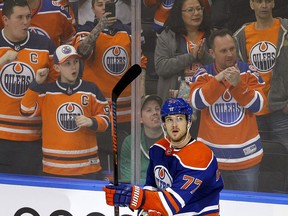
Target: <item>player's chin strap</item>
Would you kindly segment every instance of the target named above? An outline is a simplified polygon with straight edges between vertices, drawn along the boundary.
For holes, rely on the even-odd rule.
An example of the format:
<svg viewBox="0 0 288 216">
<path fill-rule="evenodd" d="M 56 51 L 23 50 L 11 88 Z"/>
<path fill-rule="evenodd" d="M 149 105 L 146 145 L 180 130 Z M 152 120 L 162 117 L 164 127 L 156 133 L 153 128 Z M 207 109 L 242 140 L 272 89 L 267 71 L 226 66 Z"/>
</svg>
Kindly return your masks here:
<svg viewBox="0 0 288 216">
<path fill-rule="evenodd" d="M 161 125 L 161 126 L 164 136 L 165 140 L 170 144 L 170 149 L 173 149 L 174 148 L 172 143 L 171 140 L 168 139 L 166 128 L 165 127 L 163 122 Z M 187 141 L 188 136 L 190 133 L 190 129 L 192 125 L 192 122 L 188 122 L 187 127 L 187 129 L 185 139 L 183 139 L 181 143 L 178 145 L 181 146 L 182 144 L 182 143 Z"/>
</svg>

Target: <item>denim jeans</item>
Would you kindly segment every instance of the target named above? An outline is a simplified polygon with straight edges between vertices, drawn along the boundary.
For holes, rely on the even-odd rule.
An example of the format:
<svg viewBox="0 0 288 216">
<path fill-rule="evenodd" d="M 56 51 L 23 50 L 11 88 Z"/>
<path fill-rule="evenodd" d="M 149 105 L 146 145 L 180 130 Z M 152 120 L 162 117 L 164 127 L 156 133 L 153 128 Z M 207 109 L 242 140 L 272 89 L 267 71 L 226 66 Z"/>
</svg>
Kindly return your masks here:
<svg viewBox="0 0 288 216">
<path fill-rule="evenodd" d="M 258 189 L 258 181 L 259 169 L 260 165 L 259 164 L 252 167 L 246 169 L 238 170 L 220 170 L 224 183 L 224 189 L 229 190 L 233 190 L 252 191 L 257 191 Z"/>
<path fill-rule="evenodd" d="M 277 142 L 282 143 L 288 150 L 288 114 L 284 114 L 280 109 L 280 111 L 276 111 L 265 115 L 259 116 L 256 117 L 260 136 L 262 140 L 265 140 Z"/>
</svg>

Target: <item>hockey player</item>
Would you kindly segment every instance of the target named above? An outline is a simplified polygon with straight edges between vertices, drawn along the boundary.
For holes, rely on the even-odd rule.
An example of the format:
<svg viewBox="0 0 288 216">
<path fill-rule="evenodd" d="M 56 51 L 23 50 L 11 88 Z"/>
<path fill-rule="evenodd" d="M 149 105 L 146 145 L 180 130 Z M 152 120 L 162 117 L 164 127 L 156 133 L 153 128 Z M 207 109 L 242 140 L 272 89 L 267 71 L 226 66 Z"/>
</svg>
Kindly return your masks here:
<svg viewBox="0 0 288 216">
<path fill-rule="evenodd" d="M 190 105 L 181 98 L 173 98 L 166 101 L 161 110 L 162 125 L 165 136 L 151 147 L 149 153 L 150 161 L 147 173 L 146 182 L 143 189 L 134 185 L 121 184 L 117 186 L 112 185 L 108 185 L 103 188 L 106 196 L 106 201 L 108 205 L 125 206 L 135 209 L 141 209 L 154 215 L 164 215 L 164 216 L 177 214 L 211 216 L 219 216 L 219 194 L 223 187 L 223 182 L 218 168 L 216 159 L 211 150 L 203 143 L 192 139 L 189 131 L 192 121 L 191 122 L 192 109 Z"/>
<path fill-rule="evenodd" d="M 43 162 L 43 172 L 49 175 L 65 176 L 95 179 L 103 179 L 99 173 L 101 167 L 97 151 L 96 132 L 104 132 L 107 128 L 110 122 L 109 115 L 109 108 L 108 103 L 97 86 L 92 83 L 79 79 L 79 57 L 74 47 L 70 45 L 61 45 L 56 50 L 54 56 L 55 70 L 60 73 L 60 77 L 56 82 L 45 84 L 43 83 L 47 75 L 47 70 L 43 69 L 39 70 L 34 81 L 30 85 L 28 90 L 21 102 L 21 111 L 24 116 L 42 116 Z"/>
</svg>

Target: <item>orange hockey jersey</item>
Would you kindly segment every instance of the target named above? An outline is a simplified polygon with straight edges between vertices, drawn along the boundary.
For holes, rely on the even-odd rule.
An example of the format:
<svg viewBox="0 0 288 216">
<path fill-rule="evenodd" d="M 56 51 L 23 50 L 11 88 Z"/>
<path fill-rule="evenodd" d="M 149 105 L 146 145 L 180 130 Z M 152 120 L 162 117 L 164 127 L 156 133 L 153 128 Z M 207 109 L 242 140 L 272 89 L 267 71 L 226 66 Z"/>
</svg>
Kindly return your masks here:
<svg viewBox="0 0 288 216">
<path fill-rule="evenodd" d="M 255 66 L 259 72 L 262 78 L 265 82 L 264 92 L 267 98 L 270 90 L 270 84 L 272 75 L 272 71 L 276 63 L 277 51 L 278 35 L 280 27 L 280 23 L 279 19 L 274 19 L 274 25 L 264 30 L 257 30 L 255 27 L 255 23 L 251 23 L 245 27 L 246 47 L 248 59 L 248 62 Z M 267 103 L 263 110 L 259 113 L 256 114 L 260 115 L 270 113 Z M 270 33 L 273 32 L 273 34 Z"/>
<path fill-rule="evenodd" d="M 113 88 L 130 66 L 131 62 L 131 46 L 130 29 L 128 26 L 118 22 L 109 29 L 101 32 L 96 42 L 93 52 L 88 58 L 84 60 L 84 66 L 85 70 L 82 79 L 95 83 L 100 88 L 107 100 L 111 103 L 111 96 Z M 120 123 L 125 122 L 129 122 L 131 118 L 131 85 L 129 85 L 122 93 L 118 99 L 117 116 L 119 116 L 118 121 Z M 79 30 L 76 36 L 74 44 L 76 48 L 78 47 L 80 42 L 88 35 L 95 26 L 95 23 L 91 22 L 86 22 Z"/>
<path fill-rule="evenodd" d="M 108 103 L 98 88 L 92 83 L 80 80 L 73 85 L 64 83 L 56 82 L 39 85 L 34 81 L 30 86 L 22 100 L 21 105 L 21 111 L 23 115 L 37 116 L 42 115 L 43 165 L 43 171 L 50 174 L 67 176 L 87 174 L 101 170 L 100 162 L 97 153 L 98 145 L 97 147 L 96 132 L 104 132 L 107 128 L 110 122 L 109 109 Z M 78 127 L 75 122 L 75 116 L 83 115 L 92 119 L 93 123 L 92 127 Z"/>
<path fill-rule="evenodd" d="M 263 151 L 257 125 L 255 113 L 260 112 L 266 99 L 262 90 L 265 84 L 253 66 L 239 61 L 237 65 L 240 70 L 241 81 L 237 86 L 233 87 L 226 81 L 218 82 L 215 78 L 217 71 L 214 64 L 206 65 L 200 68 L 193 78 L 191 85 L 190 83 L 191 90 L 190 94 L 193 107 L 201 111 L 200 126 L 197 139 L 209 146 L 213 151 L 217 158 L 219 164 L 219 168 L 225 170 L 237 170 L 244 169 L 259 164 L 263 155 Z"/>
<path fill-rule="evenodd" d="M 32 17 L 30 27 L 30 31 L 33 31 L 41 35 L 45 35 L 52 40 L 55 46 L 58 46 L 62 44 L 71 44 L 72 38 L 75 33 L 75 29 L 73 23 L 75 20 L 73 11 L 69 4 L 63 2 L 53 1 L 49 0 L 49 1 L 40 0 L 39 7 L 32 11 Z M 0 14 L 2 17 L 2 9 L 3 5 L 0 4 Z M 3 29 L 3 23 L 1 18 L 0 25 Z"/>
<path fill-rule="evenodd" d="M 0 108 L 0 139 L 3 139 L 19 141 L 31 141 L 40 139 L 40 127 L 41 119 L 38 117 L 28 119 L 28 118 L 22 116 L 19 112 L 20 101 L 27 89 L 29 84 L 34 80 L 36 71 L 41 68 L 50 68 L 49 80 L 56 80 L 58 75 L 53 68 L 53 55 L 55 48 L 52 42 L 46 37 L 33 33 L 28 32 L 28 36 L 26 40 L 20 44 L 13 44 L 5 37 L 2 30 L 0 37 L 0 54 L 1 58 L 8 50 L 18 51 L 17 60 L 6 64 L 0 67 L 0 98 L 2 105 Z"/>
</svg>

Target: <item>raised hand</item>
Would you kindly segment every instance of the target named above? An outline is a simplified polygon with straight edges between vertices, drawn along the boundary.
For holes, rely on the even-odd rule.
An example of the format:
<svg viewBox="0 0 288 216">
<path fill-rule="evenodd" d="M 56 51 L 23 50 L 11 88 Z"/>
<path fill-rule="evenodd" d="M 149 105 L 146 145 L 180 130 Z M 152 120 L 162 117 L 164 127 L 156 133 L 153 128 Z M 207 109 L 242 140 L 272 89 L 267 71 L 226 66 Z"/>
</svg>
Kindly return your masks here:
<svg viewBox="0 0 288 216">
<path fill-rule="evenodd" d="M 47 68 L 40 68 L 42 69 L 38 69 L 36 73 L 36 77 L 35 80 L 37 83 L 38 84 L 42 84 L 46 81 L 49 71 L 49 69 Z"/>
<path fill-rule="evenodd" d="M 230 67 L 229 67 L 224 70 L 224 76 L 228 83 L 229 82 L 232 86 L 236 86 L 240 81 L 240 71 L 237 65 L 234 66 Z"/>
<path fill-rule="evenodd" d="M 202 38 L 197 45 L 193 48 L 192 53 L 193 57 L 199 61 L 201 59 L 202 59 L 203 56 L 205 51 L 205 44 L 206 38 Z"/>
</svg>

